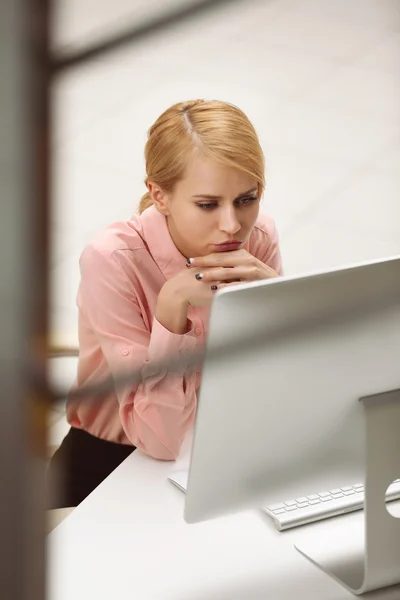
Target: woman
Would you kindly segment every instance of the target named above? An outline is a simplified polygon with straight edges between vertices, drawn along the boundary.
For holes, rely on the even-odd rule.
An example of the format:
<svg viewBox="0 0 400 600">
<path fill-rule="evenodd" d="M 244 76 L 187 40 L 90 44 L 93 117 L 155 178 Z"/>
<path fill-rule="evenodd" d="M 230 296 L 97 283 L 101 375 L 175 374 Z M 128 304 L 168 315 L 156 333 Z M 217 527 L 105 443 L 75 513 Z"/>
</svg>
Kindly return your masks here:
<svg viewBox="0 0 400 600">
<path fill-rule="evenodd" d="M 264 158 L 255 130 L 243 112 L 230 104 L 216 101 L 195 100 L 174 105 L 160 116 L 150 130 L 145 150 L 147 192 L 140 202 L 139 215 L 126 222 L 114 223 L 101 232 L 84 250 L 80 260 L 81 280 L 78 295 L 80 352 L 76 385 L 89 384 L 116 373 L 145 368 L 173 354 L 191 352 L 204 343 L 211 300 L 216 290 L 239 281 L 253 281 L 277 276 L 282 272 L 277 232 L 271 218 L 258 214 L 264 186 Z M 156 459 L 171 460 L 177 458 L 184 435 L 193 423 L 201 373 L 190 372 L 164 373 L 148 379 L 142 384 L 120 388 L 104 399 L 68 400 L 67 417 L 71 429 L 53 458 L 49 470 L 49 478 L 53 485 L 60 466 L 64 475 L 62 482 L 64 497 L 52 506 L 76 506 L 137 447 Z"/>
</svg>

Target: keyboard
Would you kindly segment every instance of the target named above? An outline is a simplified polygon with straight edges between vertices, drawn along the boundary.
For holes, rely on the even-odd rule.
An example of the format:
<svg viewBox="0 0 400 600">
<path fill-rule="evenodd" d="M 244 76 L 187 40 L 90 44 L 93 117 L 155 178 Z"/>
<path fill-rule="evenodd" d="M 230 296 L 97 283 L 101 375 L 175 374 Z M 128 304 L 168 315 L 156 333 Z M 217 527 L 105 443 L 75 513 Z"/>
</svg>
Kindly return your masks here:
<svg viewBox="0 0 400 600">
<path fill-rule="evenodd" d="M 361 483 L 351 486 L 347 486 L 287 501 L 264 508 L 265 512 L 272 517 L 278 530 L 281 531 L 343 514 L 364 509 L 364 487 Z M 389 487 L 386 496 L 386 502 L 400 499 L 400 479 L 393 482 Z"/>
<path fill-rule="evenodd" d="M 328 518 L 363 509 L 364 505 L 364 484 L 356 484 L 351 486 L 346 486 L 328 491 L 309 495 L 262 508 L 272 519 L 278 531 L 282 531 Z M 186 492 L 188 479 L 188 471 L 179 470 L 170 474 L 168 478 L 171 482 L 184 492 Z M 386 502 L 400 499 L 400 479 L 396 479 L 389 487 L 386 496 Z"/>
</svg>

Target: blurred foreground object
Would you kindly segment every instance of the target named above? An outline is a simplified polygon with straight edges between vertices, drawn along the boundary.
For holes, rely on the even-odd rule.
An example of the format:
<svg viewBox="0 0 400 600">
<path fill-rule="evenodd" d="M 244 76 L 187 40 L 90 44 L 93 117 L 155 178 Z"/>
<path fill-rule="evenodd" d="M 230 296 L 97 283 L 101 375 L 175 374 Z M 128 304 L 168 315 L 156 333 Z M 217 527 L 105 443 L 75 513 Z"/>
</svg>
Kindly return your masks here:
<svg viewBox="0 0 400 600">
<path fill-rule="evenodd" d="M 45 432 L 47 401 L 45 392 L 37 392 L 29 375 L 28 363 L 33 355 L 37 368 L 45 375 L 45 357 L 41 349 L 46 340 L 47 302 L 46 272 L 47 268 L 48 160 L 48 68 L 47 43 L 48 5 L 46 0 L 3 0 L 0 4 L 0 132 L 0 184 L 1 188 L 0 215 L 0 448 L 0 596 L 6 600 L 45 600 L 44 556 L 45 510 L 44 486 L 45 464 Z"/>
</svg>

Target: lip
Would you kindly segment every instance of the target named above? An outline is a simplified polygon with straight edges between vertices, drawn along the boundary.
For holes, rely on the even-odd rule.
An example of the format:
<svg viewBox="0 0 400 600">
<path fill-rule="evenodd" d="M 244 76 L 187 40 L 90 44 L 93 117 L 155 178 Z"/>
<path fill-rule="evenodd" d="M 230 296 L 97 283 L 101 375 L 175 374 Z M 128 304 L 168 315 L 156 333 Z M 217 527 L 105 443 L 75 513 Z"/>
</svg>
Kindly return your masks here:
<svg viewBox="0 0 400 600">
<path fill-rule="evenodd" d="M 216 248 L 220 251 L 230 251 L 237 250 L 242 244 L 242 242 L 237 241 L 233 241 L 231 242 L 226 242 L 219 244 L 215 244 Z"/>
</svg>

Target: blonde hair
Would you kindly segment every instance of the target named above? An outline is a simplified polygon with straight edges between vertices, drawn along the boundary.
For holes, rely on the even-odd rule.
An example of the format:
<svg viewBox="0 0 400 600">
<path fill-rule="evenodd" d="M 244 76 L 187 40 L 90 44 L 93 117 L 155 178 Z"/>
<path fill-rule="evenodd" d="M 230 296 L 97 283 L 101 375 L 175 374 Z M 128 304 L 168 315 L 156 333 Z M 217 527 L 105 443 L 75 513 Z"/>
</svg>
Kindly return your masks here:
<svg viewBox="0 0 400 600">
<path fill-rule="evenodd" d="M 235 168 L 252 176 L 258 182 L 258 194 L 260 198 L 265 187 L 264 156 L 255 129 L 243 111 L 231 104 L 220 101 L 208 101 L 199 99 L 176 104 L 167 109 L 156 121 L 148 132 L 148 138 L 145 148 L 146 175 L 145 182 L 152 181 L 165 191 L 171 191 L 176 183 L 183 178 L 188 158 L 191 152 L 198 150 L 205 156 L 214 159 L 220 163 Z M 139 214 L 154 203 L 148 191 L 140 200 Z"/>
</svg>

